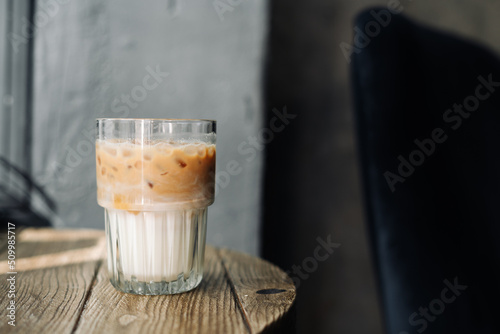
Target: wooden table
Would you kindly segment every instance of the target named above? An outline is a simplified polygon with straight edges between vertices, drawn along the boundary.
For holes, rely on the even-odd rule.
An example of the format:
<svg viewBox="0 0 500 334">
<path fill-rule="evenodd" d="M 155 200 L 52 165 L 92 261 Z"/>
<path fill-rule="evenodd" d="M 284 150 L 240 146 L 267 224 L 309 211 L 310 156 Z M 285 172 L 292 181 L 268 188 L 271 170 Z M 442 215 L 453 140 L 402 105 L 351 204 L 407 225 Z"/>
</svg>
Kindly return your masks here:
<svg viewBox="0 0 500 334">
<path fill-rule="evenodd" d="M 196 333 L 230 333 L 293 332 L 295 288 L 291 280 L 282 270 L 263 260 L 237 252 L 208 246 L 206 252 L 204 278 L 199 287 L 191 292 L 167 296 L 139 296 L 117 292 L 109 282 L 107 275 L 104 232 L 95 230 L 69 230 L 35 229 L 16 230 L 15 257 L 15 275 L 9 274 L 7 241 L 4 234 L 0 241 L 0 333 Z M 15 276 L 15 328 L 8 324 L 9 284 L 10 276 Z"/>
</svg>

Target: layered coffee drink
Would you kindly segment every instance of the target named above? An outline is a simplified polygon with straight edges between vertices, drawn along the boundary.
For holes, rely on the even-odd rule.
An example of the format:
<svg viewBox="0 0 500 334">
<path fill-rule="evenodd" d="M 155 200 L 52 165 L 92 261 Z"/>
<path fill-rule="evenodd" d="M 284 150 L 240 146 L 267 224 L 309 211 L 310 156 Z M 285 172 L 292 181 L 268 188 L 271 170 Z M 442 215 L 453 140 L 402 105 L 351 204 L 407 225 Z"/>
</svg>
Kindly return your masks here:
<svg viewBox="0 0 500 334">
<path fill-rule="evenodd" d="M 158 211 L 181 207 L 192 208 L 206 207 L 213 203 L 213 193 L 215 169 L 215 145 L 198 142 L 155 141 L 146 144 L 112 140 L 96 140 L 96 167 L 98 203 L 103 207 L 129 211 L 135 214 L 141 211 L 148 210 Z"/>
<path fill-rule="evenodd" d="M 207 207 L 213 203 L 216 153 L 215 140 L 215 123 L 193 128 L 193 120 L 116 120 L 135 123 L 108 127 L 108 132 L 124 128 L 127 135 L 106 135 L 105 124 L 101 124 L 101 130 L 96 141 L 96 171 L 98 204 L 105 208 L 105 219 L 108 242 L 108 266 L 111 283 L 121 291 L 139 294 L 171 294 L 190 290 L 198 285 L 202 278 L 206 229 Z M 175 126 L 164 127 L 173 122 Z M 144 125 L 151 130 L 144 131 Z M 112 121 L 108 119 L 101 122 Z"/>
</svg>

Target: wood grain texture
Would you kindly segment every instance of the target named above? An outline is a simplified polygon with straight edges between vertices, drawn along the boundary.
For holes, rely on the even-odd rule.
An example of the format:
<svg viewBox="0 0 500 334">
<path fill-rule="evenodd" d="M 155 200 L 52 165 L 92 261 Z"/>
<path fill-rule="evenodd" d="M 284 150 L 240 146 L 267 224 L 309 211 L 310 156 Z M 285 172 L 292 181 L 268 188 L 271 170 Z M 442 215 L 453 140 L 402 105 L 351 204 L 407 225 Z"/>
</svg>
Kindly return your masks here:
<svg viewBox="0 0 500 334">
<path fill-rule="evenodd" d="M 90 287 L 95 277 L 95 273 L 101 262 L 105 249 L 105 240 L 102 231 L 53 231 L 33 229 L 26 229 L 16 236 L 16 327 L 11 327 L 7 322 L 6 308 L 10 300 L 7 296 L 8 287 L 6 283 L 8 269 L 7 264 L 7 254 L 4 250 L 0 255 L 0 333 L 72 333 L 77 320 L 81 313 Z"/>
<path fill-rule="evenodd" d="M 108 333 L 248 333 L 249 331 L 226 278 L 221 262 L 213 248 L 208 246 L 206 252 L 204 277 L 202 282 L 198 288 L 190 292 L 176 295 L 164 296 L 138 296 L 119 292 L 112 287 L 107 276 L 107 269 L 103 266 L 99 272 L 96 285 L 93 290 L 76 332 L 81 333 L 101 332 Z"/>
<path fill-rule="evenodd" d="M 276 328 L 281 330 L 290 329 L 294 326 L 294 321 L 293 317 L 288 317 L 294 305 L 296 290 L 292 281 L 285 272 L 268 262 L 245 254 L 224 249 L 218 251 L 229 280 L 230 284 L 234 290 L 244 316 L 253 332 L 259 333 L 263 331 Z"/>
<path fill-rule="evenodd" d="M 16 328 L 9 326 L 6 321 L 7 291 L 6 278 L 7 260 L 0 261 L 1 287 L 0 308 L 0 333 L 7 333 L 130 333 L 235 333 L 290 332 L 289 322 L 285 321 L 291 316 L 295 298 L 295 289 L 290 278 L 280 269 L 265 261 L 248 255 L 228 250 L 222 250 L 207 246 L 205 260 L 204 278 L 199 287 L 191 292 L 166 296 L 140 296 L 119 292 L 109 283 L 105 259 L 104 235 L 102 231 L 34 229 L 25 229 L 18 237 L 16 246 L 17 294 Z M 0 256 L 6 260 L 7 254 L 4 250 Z"/>
</svg>

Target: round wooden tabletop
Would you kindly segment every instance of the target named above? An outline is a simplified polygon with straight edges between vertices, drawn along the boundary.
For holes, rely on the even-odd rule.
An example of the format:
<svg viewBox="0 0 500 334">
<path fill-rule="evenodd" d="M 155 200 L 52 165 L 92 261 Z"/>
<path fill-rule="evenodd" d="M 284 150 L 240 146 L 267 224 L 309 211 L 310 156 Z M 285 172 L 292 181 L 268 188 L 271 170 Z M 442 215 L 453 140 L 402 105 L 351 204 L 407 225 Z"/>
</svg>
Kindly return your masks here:
<svg viewBox="0 0 500 334">
<path fill-rule="evenodd" d="M 292 332 L 294 324 L 294 304 L 296 291 L 291 279 L 279 268 L 264 260 L 239 252 L 207 246 L 203 281 L 195 290 L 177 295 L 157 296 L 143 296 L 127 294 L 117 291 L 109 282 L 107 273 L 104 231 L 91 230 L 70 230 L 29 229 L 16 232 L 16 261 L 14 270 L 7 265 L 7 244 L 5 236 L 0 240 L 0 279 L 4 282 L 11 276 L 15 276 L 16 301 L 15 327 L 4 321 L 0 322 L 0 333 L 30 332 L 55 334 L 60 333 L 249 333 Z M 0 300 L 0 318 L 7 319 L 7 307 L 12 299 L 2 293 Z"/>
</svg>

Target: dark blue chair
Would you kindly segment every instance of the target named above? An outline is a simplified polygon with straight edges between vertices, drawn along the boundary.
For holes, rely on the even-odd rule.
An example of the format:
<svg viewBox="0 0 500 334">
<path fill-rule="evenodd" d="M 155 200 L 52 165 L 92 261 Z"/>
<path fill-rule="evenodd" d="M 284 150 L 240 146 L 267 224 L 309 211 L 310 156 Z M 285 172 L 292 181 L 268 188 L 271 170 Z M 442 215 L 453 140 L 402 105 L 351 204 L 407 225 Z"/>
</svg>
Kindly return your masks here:
<svg viewBox="0 0 500 334">
<path fill-rule="evenodd" d="M 355 21 L 359 36 L 352 53 L 351 74 L 356 113 L 358 139 L 368 225 L 378 277 L 387 333 L 500 333 L 500 325 L 497 321 L 500 306 L 500 62 L 496 55 L 478 44 L 416 24 L 401 15 L 395 15 L 382 7 L 362 12 Z M 377 16 L 390 23 L 382 25 Z"/>
</svg>

